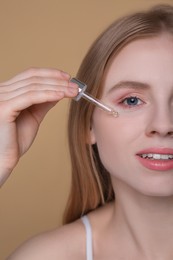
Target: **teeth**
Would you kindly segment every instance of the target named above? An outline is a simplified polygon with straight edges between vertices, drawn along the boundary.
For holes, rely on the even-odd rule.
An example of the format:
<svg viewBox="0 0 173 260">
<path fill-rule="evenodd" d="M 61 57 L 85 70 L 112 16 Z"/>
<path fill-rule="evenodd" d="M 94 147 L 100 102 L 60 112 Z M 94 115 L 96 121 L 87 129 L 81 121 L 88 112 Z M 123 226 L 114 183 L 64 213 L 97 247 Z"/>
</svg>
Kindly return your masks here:
<svg viewBox="0 0 173 260">
<path fill-rule="evenodd" d="M 160 160 L 168 160 L 173 159 L 173 155 L 171 154 L 154 154 L 148 153 L 150 154 L 141 154 L 140 156 L 145 159 Z"/>
</svg>

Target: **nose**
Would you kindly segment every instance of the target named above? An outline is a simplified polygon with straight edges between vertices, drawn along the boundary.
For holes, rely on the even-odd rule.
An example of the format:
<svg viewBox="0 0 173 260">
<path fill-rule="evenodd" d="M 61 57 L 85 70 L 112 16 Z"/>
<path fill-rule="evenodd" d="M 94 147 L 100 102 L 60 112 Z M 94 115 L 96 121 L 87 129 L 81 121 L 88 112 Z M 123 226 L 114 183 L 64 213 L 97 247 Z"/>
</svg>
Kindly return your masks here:
<svg viewBox="0 0 173 260">
<path fill-rule="evenodd" d="M 170 109 L 161 107 L 155 111 L 153 111 L 150 115 L 150 119 L 148 122 L 146 129 L 146 135 L 150 137 L 155 136 L 161 136 L 163 137 L 168 136 L 173 137 L 173 111 L 170 111 Z"/>
</svg>

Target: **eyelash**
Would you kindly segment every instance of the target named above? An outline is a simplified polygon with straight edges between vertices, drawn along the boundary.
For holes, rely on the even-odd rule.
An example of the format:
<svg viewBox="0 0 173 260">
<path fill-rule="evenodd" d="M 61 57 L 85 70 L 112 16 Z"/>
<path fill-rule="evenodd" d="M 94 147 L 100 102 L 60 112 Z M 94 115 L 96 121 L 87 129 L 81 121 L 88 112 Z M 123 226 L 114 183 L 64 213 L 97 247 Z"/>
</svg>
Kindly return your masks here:
<svg viewBox="0 0 173 260">
<path fill-rule="evenodd" d="M 119 102 L 119 104 L 124 106 L 130 109 L 131 108 L 133 108 L 141 105 L 145 102 L 143 101 L 138 97 L 136 96 L 130 96 L 128 97 L 127 97 L 123 99 Z M 130 100 L 135 99 L 137 102 L 138 103 L 140 102 L 140 104 L 132 104 L 124 103 L 128 101 L 128 100 L 132 99 Z"/>
</svg>

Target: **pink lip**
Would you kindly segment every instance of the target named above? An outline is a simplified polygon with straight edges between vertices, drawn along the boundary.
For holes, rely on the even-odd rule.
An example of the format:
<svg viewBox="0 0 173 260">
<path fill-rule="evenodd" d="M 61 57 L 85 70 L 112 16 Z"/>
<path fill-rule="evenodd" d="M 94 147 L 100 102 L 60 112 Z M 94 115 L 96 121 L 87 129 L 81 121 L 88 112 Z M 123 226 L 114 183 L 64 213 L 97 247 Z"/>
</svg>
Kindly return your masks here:
<svg viewBox="0 0 173 260">
<path fill-rule="evenodd" d="M 142 158 L 138 155 L 143 154 L 147 154 L 151 153 L 160 154 L 173 154 L 173 149 L 171 148 L 149 148 L 138 152 L 136 155 L 136 157 L 141 164 L 145 167 L 152 170 L 159 171 L 167 171 L 173 169 L 173 159 L 171 160 L 154 160 Z"/>
</svg>

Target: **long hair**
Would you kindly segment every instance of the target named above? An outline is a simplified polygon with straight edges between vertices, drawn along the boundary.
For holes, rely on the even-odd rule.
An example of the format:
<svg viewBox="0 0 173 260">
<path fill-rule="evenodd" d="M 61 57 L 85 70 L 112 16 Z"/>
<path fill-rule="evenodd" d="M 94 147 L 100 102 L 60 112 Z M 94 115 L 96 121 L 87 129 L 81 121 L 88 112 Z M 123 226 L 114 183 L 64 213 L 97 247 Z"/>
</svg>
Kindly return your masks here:
<svg viewBox="0 0 173 260">
<path fill-rule="evenodd" d="M 104 204 L 115 199 L 113 188 L 111 182 L 110 175 L 103 166 L 100 160 L 96 144 L 91 146 L 90 141 L 91 120 L 94 108 L 92 104 L 82 99 L 79 102 L 72 101 L 70 107 L 69 113 L 68 130 L 69 146 L 71 158 L 72 175 L 71 188 L 67 205 L 64 215 L 64 224 L 69 223 L 73 221 Z M 169 33 L 173 35 L 173 6 L 165 5 L 158 5 L 147 11 L 140 12 L 126 16 L 114 22 L 97 38 L 89 50 L 82 63 L 77 74 L 77 78 L 87 84 L 87 92 L 98 98 L 102 96 L 102 81 L 105 69 L 112 56 L 117 54 L 125 45 L 137 39 L 144 38 L 154 37 L 164 32 Z"/>
</svg>

